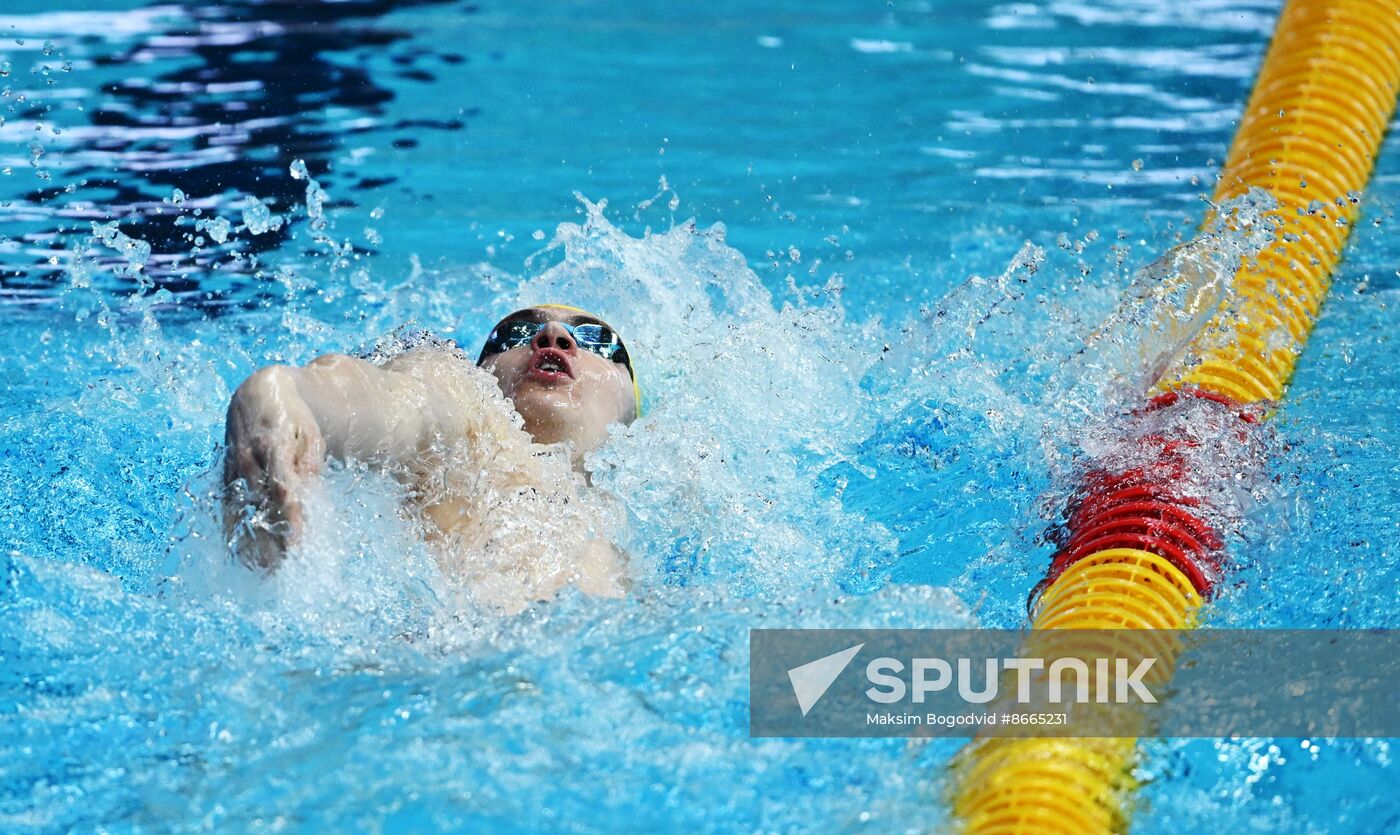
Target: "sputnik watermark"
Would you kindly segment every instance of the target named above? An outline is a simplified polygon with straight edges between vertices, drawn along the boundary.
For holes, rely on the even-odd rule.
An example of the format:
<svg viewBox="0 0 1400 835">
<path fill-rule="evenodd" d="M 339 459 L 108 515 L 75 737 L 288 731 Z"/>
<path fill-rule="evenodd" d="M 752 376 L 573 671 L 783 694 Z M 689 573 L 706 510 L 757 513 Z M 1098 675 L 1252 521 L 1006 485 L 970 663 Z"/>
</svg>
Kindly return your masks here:
<svg viewBox="0 0 1400 835">
<path fill-rule="evenodd" d="M 807 715 L 864 646 L 862 643 L 788 670 L 788 676 L 803 716 Z"/>
<path fill-rule="evenodd" d="M 1158 701 L 1143 680 L 1159 659 L 1095 658 L 1092 665 L 1080 658 L 1051 659 L 1019 657 L 982 659 L 981 687 L 976 686 L 973 658 L 914 657 L 909 663 L 884 655 L 866 663 L 865 678 L 870 685 L 863 693 L 873 704 L 894 705 L 906 700 L 921 705 L 933 694 L 955 687 L 959 698 L 971 704 L 987 704 L 998 700 L 1003 673 L 1015 673 L 1015 700 L 1016 705 L 1081 703 L 1124 704 L 1133 699 L 1149 705 Z M 863 642 L 790 669 L 786 672 L 802 715 L 806 717 L 865 646 Z M 999 718 L 1008 723 L 1063 725 L 1067 718 L 1065 713 L 963 714 L 878 712 L 866 714 L 867 725 L 996 725 Z M 909 670 L 908 683 L 901 674 Z"/>
<path fill-rule="evenodd" d="M 947 690 L 956 679 L 957 694 L 964 701 L 974 704 L 986 704 L 998 699 L 1002 672 L 1016 672 L 1016 704 L 1046 703 L 1129 703 L 1133 698 L 1148 705 L 1158 701 L 1142 680 L 1157 662 L 1157 658 L 1132 659 L 1124 658 L 1093 658 L 1094 675 L 1085 659 L 1069 658 L 1046 659 L 1017 657 L 984 659 L 981 686 L 977 688 L 972 658 L 958 658 L 953 662 L 937 657 L 911 659 L 909 684 L 899 675 L 907 668 L 903 661 L 881 656 L 866 665 L 866 678 L 873 685 L 864 691 L 871 701 L 883 704 L 894 704 L 909 698 L 916 704 L 924 703 L 929 694 Z M 1064 684 L 1068 675 L 1073 689 Z"/>
<path fill-rule="evenodd" d="M 1103 737 L 1158 736 L 1400 736 L 1400 700 L 1395 700 L 1393 682 L 1400 679 L 1400 631 L 1164 630 L 753 630 L 750 635 L 750 731 L 756 736 L 876 737 L 881 736 L 1066 736 Z"/>
</svg>

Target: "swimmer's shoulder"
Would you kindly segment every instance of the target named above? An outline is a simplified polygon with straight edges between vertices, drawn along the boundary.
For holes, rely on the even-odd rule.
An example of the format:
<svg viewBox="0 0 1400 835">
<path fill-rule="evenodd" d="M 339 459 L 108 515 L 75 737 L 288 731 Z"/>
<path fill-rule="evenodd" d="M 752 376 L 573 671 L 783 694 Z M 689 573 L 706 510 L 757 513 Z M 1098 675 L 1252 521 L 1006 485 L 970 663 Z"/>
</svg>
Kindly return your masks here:
<svg viewBox="0 0 1400 835">
<path fill-rule="evenodd" d="M 500 399 L 500 390 L 495 378 L 459 350 L 449 350 L 438 347 L 423 347 L 403 353 L 382 365 L 384 369 L 417 379 L 431 391 L 448 400 L 478 402 Z"/>
<path fill-rule="evenodd" d="M 453 341 L 422 330 L 407 332 L 401 329 L 378 341 L 374 350 L 361 356 L 385 370 L 411 377 L 423 384 L 430 397 L 425 402 L 439 425 L 471 435 L 512 436 L 523 432 L 514 409 L 504 397 L 494 376 L 482 368 Z"/>
<path fill-rule="evenodd" d="M 360 354 L 361 358 L 384 369 L 419 377 L 439 377 L 445 374 L 463 375 L 481 373 L 472 358 L 453 340 L 411 325 L 405 325 L 379 339 L 372 348 Z"/>
<path fill-rule="evenodd" d="M 406 351 L 383 363 L 381 367 L 387 370 L 419 376 L 426 374 L 461 373 L 469 369 L 475 369 L 475 365 L 462 352 L 433 347 L 426 347 Z"/>
</svg>

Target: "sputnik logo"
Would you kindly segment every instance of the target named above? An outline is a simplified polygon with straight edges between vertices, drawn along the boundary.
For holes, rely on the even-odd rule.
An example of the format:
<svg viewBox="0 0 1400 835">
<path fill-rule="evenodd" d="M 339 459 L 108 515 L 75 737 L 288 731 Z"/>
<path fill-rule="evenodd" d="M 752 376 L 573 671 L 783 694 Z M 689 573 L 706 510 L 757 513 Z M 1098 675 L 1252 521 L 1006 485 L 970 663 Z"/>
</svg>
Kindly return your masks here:
<svg viewBox="0 0 1400 835">
<path fill-rule="evenodd" d="M 788 675 L 803 716 L 805 717 L 866 644 L 862 643 L 849 648 L 788 670 Z"/>
</svg>

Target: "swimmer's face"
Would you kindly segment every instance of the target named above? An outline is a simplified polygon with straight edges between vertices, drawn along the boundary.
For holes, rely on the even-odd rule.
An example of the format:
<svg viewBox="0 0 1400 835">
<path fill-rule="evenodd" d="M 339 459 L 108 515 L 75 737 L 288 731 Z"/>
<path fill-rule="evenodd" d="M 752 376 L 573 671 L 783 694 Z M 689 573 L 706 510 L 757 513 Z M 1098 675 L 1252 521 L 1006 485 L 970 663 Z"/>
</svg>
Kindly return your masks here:
<svg viewBox="0 0 1400 835">
<path fill-rule="evenodd" d="M 528 308 L 504 318 L 489 335 L 478 364 L 495 376 L 504 394 L 511 399 L 531 435 L 540 443 L 573 442 L 577 457 L 593 451 L 606 439 L 609 425 L 630 422 L 636 418 L 635 396 L 625 347 L 609 326 L 595 318 L 563 309 Z"/>
</svg>

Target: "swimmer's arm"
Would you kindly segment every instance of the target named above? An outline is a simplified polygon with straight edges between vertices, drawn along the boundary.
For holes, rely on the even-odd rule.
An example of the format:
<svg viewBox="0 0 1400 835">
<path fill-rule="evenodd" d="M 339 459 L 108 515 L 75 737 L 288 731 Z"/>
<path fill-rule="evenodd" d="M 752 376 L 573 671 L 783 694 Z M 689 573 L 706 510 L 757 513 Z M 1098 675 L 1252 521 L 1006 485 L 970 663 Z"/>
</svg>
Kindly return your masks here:
<svg viewBox="0 0 1400 835">
<path fill-rule="evenodd" d="M 294 375 L 297 392 L 313 415 L 324 439 L 326 455 L 339 460 L 353 460 L 393 470 L 412 464 L 437 433 L 443 422 L 441 398 L 435 398 L 426 382 L 418 376 L 403 373 L 346 355 L 332 354 L 317 358 L 305 367 L 286 369 Z"/>
<path fill-rule="evenodd" d="M 300 537 L 303 521 L 302 495 L 308 481 L 318 475 L 325 459 L 358 460 L 398 474 L 411 467 L 422 451 L 454 417 L 446 413 L 462 406 L 433 398 L 421 375 L 396 372 L 346 355 L 326 355 L 304 367 L 276 366 L 260 369 L 238 388 L 227 411 L 224 520 L 226 534 L 246 561 L 272 568 L 280 561 L 284 549 Z M 260 513 L 263 524 L 242 525 L 245 507 L 250 504 Z M 442 358 L 418 358 L 418 366 L 450 362 L 445 354 Z"/>
</svg>

